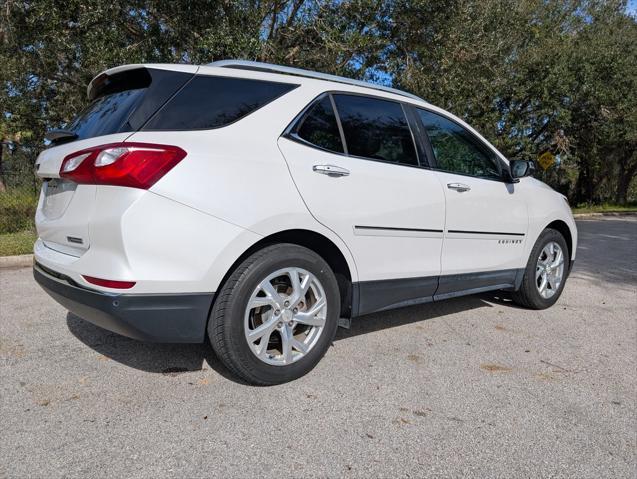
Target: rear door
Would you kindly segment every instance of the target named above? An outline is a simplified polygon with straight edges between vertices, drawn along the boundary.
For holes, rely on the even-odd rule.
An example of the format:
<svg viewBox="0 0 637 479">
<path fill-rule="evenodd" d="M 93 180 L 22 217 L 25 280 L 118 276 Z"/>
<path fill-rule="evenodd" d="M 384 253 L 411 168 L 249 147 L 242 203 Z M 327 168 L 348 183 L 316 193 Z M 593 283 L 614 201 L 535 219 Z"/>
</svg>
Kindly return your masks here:
<svg viewBox="0 0 637 479">
<path fill-rule="evenodd" d="M 444 223 L 444 193 L 434 173 L 419 166 L 417 152 L 403 107 L 399 102 L 359 95 L 341 94 L 326 94 L 316 100 L 288 133 L 278 141 L 300 193 L 314 217 L 341 237 L 349 247 L 355 259 L 360 279 L 369 286 L 370 281 L 397 280 L 391 284 L 377 284 L 384 294 L 397 294 L 395 300 L 431 296 L 437 287 Z M 371 303 L 360 312 L 375 309 Z M 385 300 L 378 298 L 378 305 Z"/>
<path fill-rule="evenodd" d="M 528 216 L 526 202 L 514 184 L 503 181 L 502 169 L 506 167 L 493 150 L 467 129 L 451 119 L 425 109 L 417 109 L 417 114 L 421 121 L 431 148 L 437 176 L 443 188 L 446 199 L 446 218 L 445 239 L 442 252 L 442 275 L 438 295 L 496 285 L 507 286 L 515 280 L 515 269 L 522 267 L 524 246 L 528 224 Z"/>
</svg>

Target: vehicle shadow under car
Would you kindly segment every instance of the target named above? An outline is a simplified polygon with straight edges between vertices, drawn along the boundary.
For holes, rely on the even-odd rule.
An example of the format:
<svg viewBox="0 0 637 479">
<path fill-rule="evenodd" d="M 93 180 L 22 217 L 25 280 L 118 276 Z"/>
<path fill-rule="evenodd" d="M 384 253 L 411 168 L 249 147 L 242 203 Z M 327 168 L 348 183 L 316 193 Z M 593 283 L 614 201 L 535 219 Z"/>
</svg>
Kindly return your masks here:
<svg viewBox="0 0 637 479">
<path fill-rule="evenodd" d="M 143 342 L 128 338 L 96 326 L 69 312 L 66 318 L 69 331 L 84 344 L 104 356 L 126 366 L 148 372 L 172 376 L 178 374 L 202 370 L 206 365 L 227 379 L 241 383 L 233 374 L 228 371 L 215 355 L 208 341 L 202 344 L 163 344 Z M 491 303 L 497 303 L 515 307 L 506 293 L 494 292 L 484 294 L 461 297 L 437 303 L 430 303 L 371 314 L 354 319 L 350 329 L 339 328 L 334 341 L 341 341 L 361 335 L 440 317 L 480 308 L 493 307 Z"/>
</svg>

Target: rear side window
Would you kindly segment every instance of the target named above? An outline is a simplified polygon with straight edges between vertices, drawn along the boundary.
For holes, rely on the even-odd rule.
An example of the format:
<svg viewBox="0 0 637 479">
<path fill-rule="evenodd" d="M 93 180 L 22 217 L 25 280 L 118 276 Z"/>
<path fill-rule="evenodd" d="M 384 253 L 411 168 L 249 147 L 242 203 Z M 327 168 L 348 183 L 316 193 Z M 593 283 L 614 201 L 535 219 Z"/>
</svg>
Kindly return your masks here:
<svg viewBox="0 0 637 479">
<path fill-rule="evenodd" d="M 306 141 L 321 148 L 339 153 L 344 151 L 336 118 L 329 96 L 325 96 L 313 105 L 302 119 L 297 128 L 296 135 Z"/>
<path fill-rule="evenodd" d="M 207 76 L 197 76 L 180 91 L 144 126 L 143 130 L 176 130 L 209 129 L 225 126 L 242 118 L 298 86 L 291 84 L 239 78 Z"/>
<path fill-rule="evenodd" d="M 94 81 L 91 95 L 94 99 L 89 105 L 67 128 L 76 134 L 78 139 L 83 139 L 122 132 L 136 131 L 182 86 L 192 78 L 193 74 L 154 69 L 139 68 L 110 75 L 103 75 Z"/>
<path fill-rule="evenodd" d="M 391 162 L 410 165 L 419 165 L 412 136 L 403 110 L 400 104 L 396 102 L 355 95 L 337 94 L 333 96 L 343 129 L 348 152 L 351 155 Z"/>
</svg>

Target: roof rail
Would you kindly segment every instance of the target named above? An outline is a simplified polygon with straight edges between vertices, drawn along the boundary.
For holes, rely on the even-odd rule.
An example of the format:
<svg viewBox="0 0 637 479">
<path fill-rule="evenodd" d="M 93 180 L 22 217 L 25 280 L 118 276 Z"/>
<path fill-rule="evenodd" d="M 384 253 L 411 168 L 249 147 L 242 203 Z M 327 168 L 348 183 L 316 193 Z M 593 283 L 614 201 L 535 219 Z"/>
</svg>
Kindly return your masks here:
<svg viewBox="0 0 637 479">
<path fill-rule="evenodd" d="M 413 94 L 389 87 L 374 84 L 367 82 L 344 77 L 297 68 L 261 62 L 241 60 L 220 60 L 208 64 L 207 66 L 231 68 L 267 72 L 291 75 L 335 82 L 373 89 L 387 92 L 403 96 L 420 101 L 424 101 L 423 99 Z"/>
</svg>

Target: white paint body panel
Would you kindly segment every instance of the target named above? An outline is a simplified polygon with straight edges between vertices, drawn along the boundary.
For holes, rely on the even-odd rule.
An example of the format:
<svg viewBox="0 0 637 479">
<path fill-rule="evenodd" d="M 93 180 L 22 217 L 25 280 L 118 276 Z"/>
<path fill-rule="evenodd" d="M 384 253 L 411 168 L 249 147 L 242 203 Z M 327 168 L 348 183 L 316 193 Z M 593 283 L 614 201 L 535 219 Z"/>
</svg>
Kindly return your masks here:
<svg viewBox="0 0 637 479">
<path fill-rule="evenodd" d="M 507 184 L 503 182 L 471 177 L 445 172 L 434 172 L 446 194 L 446 218 L 445 239 L 441 262 L 444 274 L 459 274 L 480 271 L 489 271 L 520 268 L 527 264 L 523 254 L 528 226 L 527 201 L 516 184 Z M 468 186 L 471 190 L 461 191 L 448 188 L 448 184 L 460 183 Z M 510 234 L 482 234 L 486 232 Z M 512 233 L 518 233 L 523 236 L 513 236 Z M 464 231 L 457 234 L 453 231 Z"/>
<path fill-rule="evenodd" d="M 165 69 L 293 83 L 301 86 L 237 122 L 216 130 L 121 133 L 68 143 L 43 151 L 37 160 L 39 177 L 56 179 L 64 156 L 90 146 L 123 141 L 133 141 L 176 145 L 188 152 L 186 158 L 147 191 L 123 187 L 79 185 L 60 216 L 46 217 L 42 198 L 35 218 L 40 238 L 34 247 L 36 260 L 91 289 L 109 292 L 117 291 L 88 284 L 81 275 L 137 282 L 127 293 L 216 292 L 225 275 L 241 255 L 264 237 L 287 230 L 308 230 L 327 237 L 343 254 L 354 282 L 451 274 L 523 267 L 540 232 L 555 219 L 567 222 L 576 245 L 577 233 L 569 207 L 558 194 L 536 180 L 522 179 L 509 194 L 506 184 L 463 177 L 457 181 L 473 184 L 471 192 L 460 194 L 446 189 L 447 175 L 422 168 L 413 168 L 329 154 L 280 137 L 287 126 L 314 98 L 326 91 L 353 92 L 387 98 L 451 115 L 429 104 L 394 94 L 340 83 L 268 73 L 211 67 L 158 66 Z M 497 238 L 455 238 L 448 229 L 523 232 L 525 236 L 522 245 L 497 245 Z M 347 168 L 352 174 L 346 178 L 333 178 L 312 172 L 312 165 L 329 163 Z M 444 230 L 446 234 L 417 231 L 355 230 L 355 225 Z M 82 248 L 64 241 L 68 235 L 87 239 Z"/>
<path fill-rule="evenodd" d="M 444 194 L 433 172 L 424 169 L 401 166 L 332 154 L 282 137 L 279 143 L 299 191 L 310 211 L 318 221 L 339 235 L 352 251 L 359 270 L 360 281 L 430 276 L 439 276 L 445 209 Z M 343 177 L 332 177 L 313 171 L 313 165 L 332 165 L 347 169 L 351 174 Z M 390 230 L 389 228 L 402 228 L 414 230 L 440 230 L 436 232 Z M 355 229 L 356 226 L 375 227 L 379 229 Z"/>
</svg>

